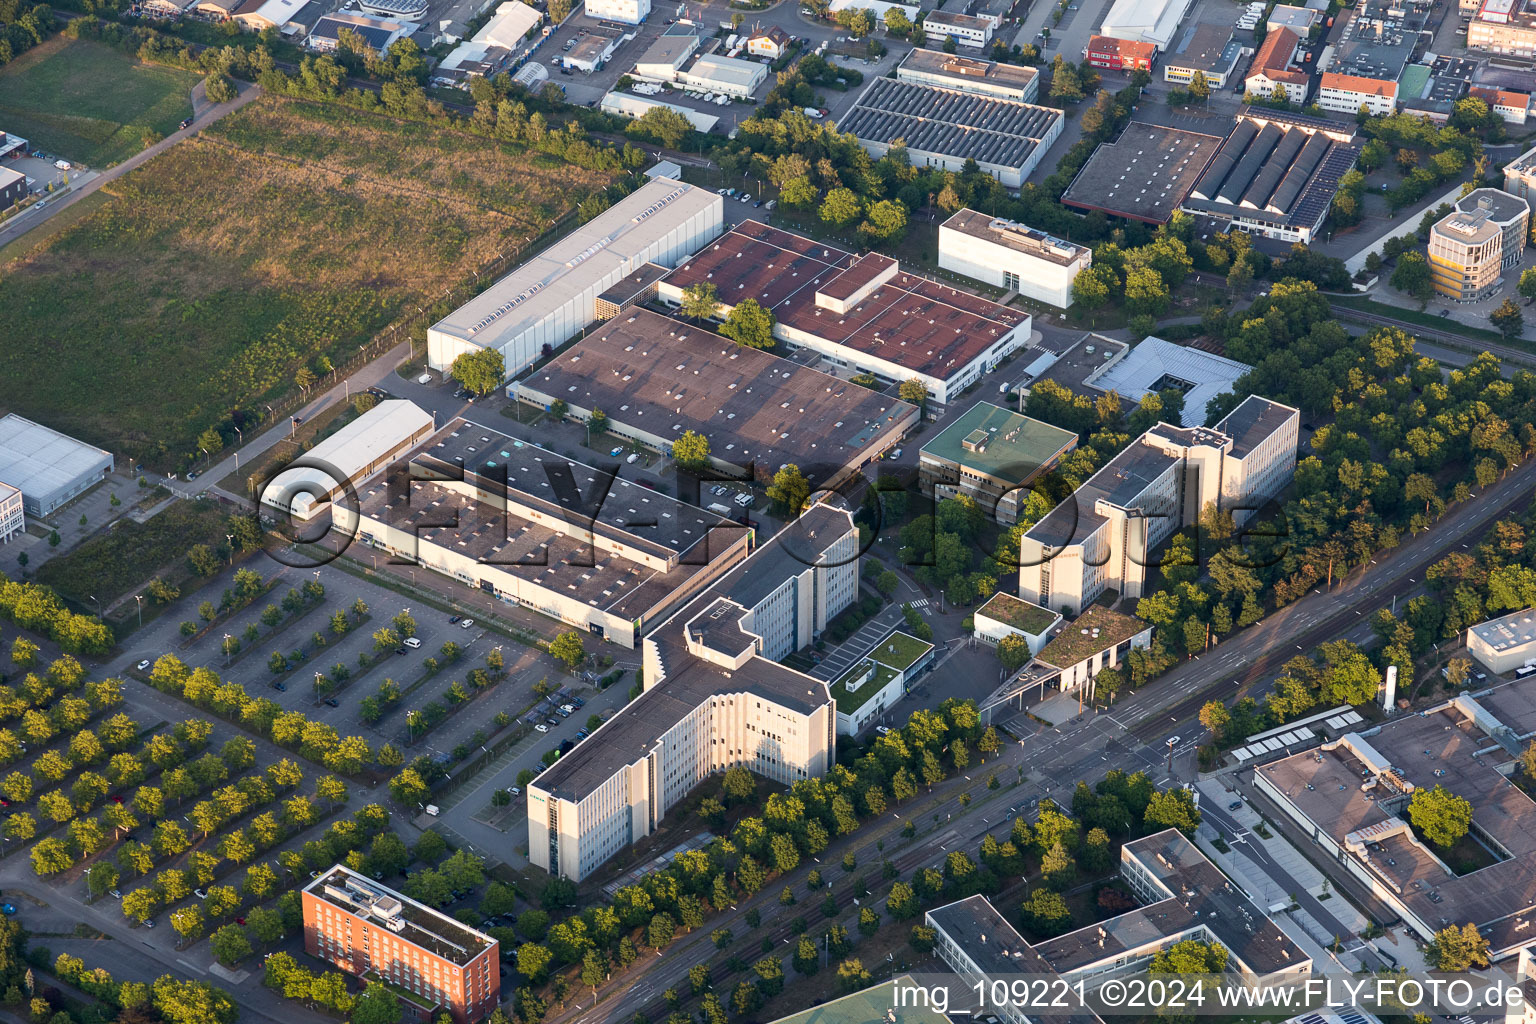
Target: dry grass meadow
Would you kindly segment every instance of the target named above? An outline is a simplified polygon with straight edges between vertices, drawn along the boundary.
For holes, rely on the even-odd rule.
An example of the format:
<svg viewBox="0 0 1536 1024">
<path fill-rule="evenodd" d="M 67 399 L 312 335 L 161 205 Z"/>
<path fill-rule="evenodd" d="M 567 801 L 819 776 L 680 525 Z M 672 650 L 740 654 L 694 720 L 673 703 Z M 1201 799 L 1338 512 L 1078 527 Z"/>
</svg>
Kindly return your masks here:
<svg viewBox="0 0 1536 1024">
<path fill-rule="evenodd" d="M 167 466 L 191 450 L 197 434 L 238 408 L 255 409 L 291 388 L 295 372 L 322 354 L 338 362 L 407 309 L 435 299 L 502 253 L 514 248 L 609 181 L 609 176 L 481 138 L 333 106 L 264 97 L 114 183 L 107 203 L 0 268 L 0 317 L 7 323 L 9 379 L 0 404 L 130 455 Z"/>
</svg>

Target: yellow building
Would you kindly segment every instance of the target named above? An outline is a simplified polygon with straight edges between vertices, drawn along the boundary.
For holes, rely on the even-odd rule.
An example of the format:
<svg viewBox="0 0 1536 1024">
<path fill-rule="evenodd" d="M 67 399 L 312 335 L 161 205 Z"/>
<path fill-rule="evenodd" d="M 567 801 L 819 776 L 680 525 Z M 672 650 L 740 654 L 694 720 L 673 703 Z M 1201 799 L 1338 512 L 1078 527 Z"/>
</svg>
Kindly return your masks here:
<svg viewBox="0 0 1536 1024">
<path fill-rule="evenodd" d="M 1523 200 L 1497 189 L 1483 188 L 1474 191 L 1457 202 L 1455 210 L 1432 226 L 1428 246 L 1428 255 L 1434 287 L 1437 293 L 1460 302 L 1478 301 L 1497 293 L 1503 271 L 1522 262 L 1529 221 L 1529 208 Z"/>
</svg>

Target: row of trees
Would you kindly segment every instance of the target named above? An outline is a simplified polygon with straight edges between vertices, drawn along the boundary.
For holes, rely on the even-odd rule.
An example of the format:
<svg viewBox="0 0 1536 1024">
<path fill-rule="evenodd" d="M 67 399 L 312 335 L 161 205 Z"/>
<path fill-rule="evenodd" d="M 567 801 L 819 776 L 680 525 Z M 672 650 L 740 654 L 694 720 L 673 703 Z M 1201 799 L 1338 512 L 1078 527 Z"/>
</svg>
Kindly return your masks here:
<svg viewBox="0 0 1536 1024">
<path fill-rule="evenodd" d="M 72 613 L 53 590 L 39 585 L 14 581 L 0 574 L 0 616 L 20 628 L 47 636 L 64 651 L 73 654 L 101 655 L 110 651 L 115 644 L 114 634 L 99 618 Z"/>
</svg>

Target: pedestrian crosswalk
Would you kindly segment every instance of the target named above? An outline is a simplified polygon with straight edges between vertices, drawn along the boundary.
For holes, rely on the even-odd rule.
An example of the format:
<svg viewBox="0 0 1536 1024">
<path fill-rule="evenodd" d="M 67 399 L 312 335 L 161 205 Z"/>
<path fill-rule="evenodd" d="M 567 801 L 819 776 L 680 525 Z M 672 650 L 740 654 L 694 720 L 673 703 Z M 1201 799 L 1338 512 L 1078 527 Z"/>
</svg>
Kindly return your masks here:
<svg viewBox="0 0 1536 1024">
<path fill-rule="evenodd" d="M 908 602 L 913 609 L 921 609 L 927 607 L 930 603 L 928 599 L 924 598 Z"/>
</svg>

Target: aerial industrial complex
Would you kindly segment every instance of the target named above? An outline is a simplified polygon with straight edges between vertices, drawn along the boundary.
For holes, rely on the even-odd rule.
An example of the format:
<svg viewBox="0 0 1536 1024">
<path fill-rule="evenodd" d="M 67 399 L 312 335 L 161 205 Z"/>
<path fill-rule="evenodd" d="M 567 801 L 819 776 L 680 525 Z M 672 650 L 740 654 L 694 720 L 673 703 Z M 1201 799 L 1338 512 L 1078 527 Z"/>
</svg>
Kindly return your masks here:
<svg viewBox="0 0 1536 1024">
<path fill-rule="evenodd" d="M 110 474 L 116 463 L 111 453 L 75 439 L 13 413 L 0 418 L 0 481 L 20 492 L 25 513 L 35 518 L 47 516 Z"/>
<path fill-rule="evenodd" d="M 684 290 L 696 284 L 713 283 L 723 316 L 743 297 L 751 296 L 775 316 L 774 336 L 792 348 L 812 350 L 833 367 L 869 373 L 890 384 L 917 378 L 927 387 L 931 400 L 942 406 L 1008 356 L 1030 343 L 1030 315 L 902 271 L 897 260 L 871 252 L 859 256 L 749 219 L 704 248 L 658 283 L 661 300 L 680 304 Z"/>
<path fill-rule="evenodd" d="M 600 409 L 607 417 L 609 432 L 668 455 L 676 438 L 691 430 L 708 437 L 712 457 L 722 469 L 752 472 L 764 480 L 785 463 L 797 464 L 816 486 L 832 488 L 898 442 L 918 421 L 918 408 L 781 357 L 736 344 L 706 329 L 687 326 L 648 310 L 638 309 L 618 317 L 511 388 L 515 395 L 542 407 L 561 399 L 579 420 Z"/>
</svg>

